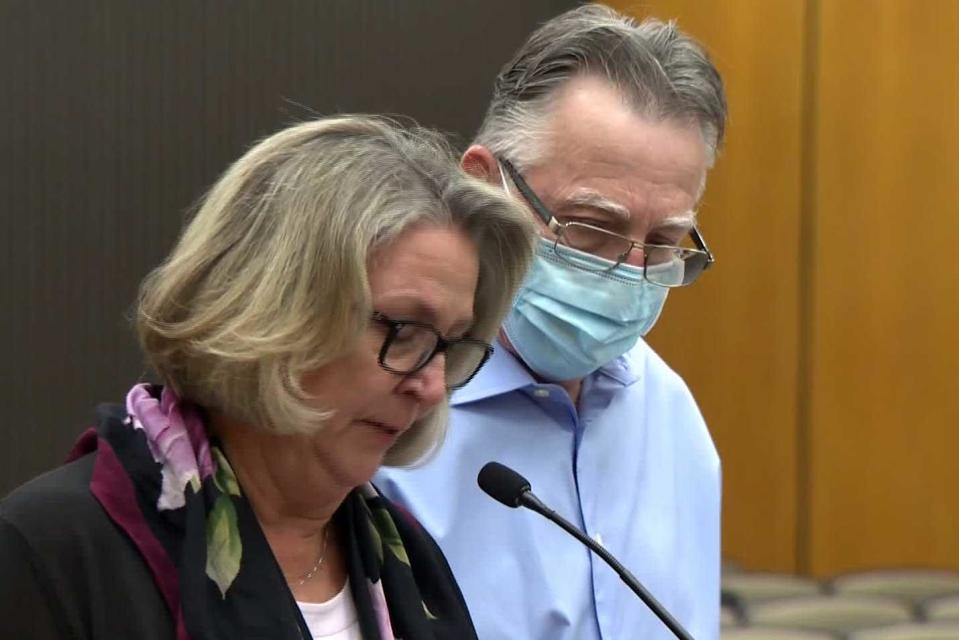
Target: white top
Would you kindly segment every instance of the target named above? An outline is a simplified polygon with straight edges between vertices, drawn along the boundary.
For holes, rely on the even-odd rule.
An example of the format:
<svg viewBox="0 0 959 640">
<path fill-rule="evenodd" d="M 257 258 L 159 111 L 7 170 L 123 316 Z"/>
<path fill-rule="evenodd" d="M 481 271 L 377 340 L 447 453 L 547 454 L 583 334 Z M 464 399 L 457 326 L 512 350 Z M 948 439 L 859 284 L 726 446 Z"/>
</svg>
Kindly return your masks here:
<svg viewBox="0 0 959 640">
<path fill-rule="evenodd" d="M 348 579 L 343 588 L 331 599 L 322 603 L 297 602 L 309 630 L 314 640 L 363 640 L 360 631 L 356 609 L 349 588 Z"/>
</svg>

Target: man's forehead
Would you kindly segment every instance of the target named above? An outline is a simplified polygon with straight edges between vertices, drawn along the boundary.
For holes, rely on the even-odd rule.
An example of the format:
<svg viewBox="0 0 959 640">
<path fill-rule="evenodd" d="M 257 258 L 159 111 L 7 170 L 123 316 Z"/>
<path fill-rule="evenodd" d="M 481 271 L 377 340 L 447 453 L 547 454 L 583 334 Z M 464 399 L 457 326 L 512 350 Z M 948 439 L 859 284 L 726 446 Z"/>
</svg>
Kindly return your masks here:
<svg viewBox="0 0 959 640">
<path fill-rule="evenodd" d="M 654 183 L 674 182 L 697 196 L 707 169 L 705 140 L 699 127 L 694 122 L 649 116 L 635 110 L 615 87 L 596 78 L 582 77 L 571 81 L 558 95 L 545 123 L 544 137 L 537 164 L 566 165 L 563 171 L 571 180 L 586 173 L 615 173 L 618 167 L 623 168 L 624 176 L 642 176 Z"/>
</svg>

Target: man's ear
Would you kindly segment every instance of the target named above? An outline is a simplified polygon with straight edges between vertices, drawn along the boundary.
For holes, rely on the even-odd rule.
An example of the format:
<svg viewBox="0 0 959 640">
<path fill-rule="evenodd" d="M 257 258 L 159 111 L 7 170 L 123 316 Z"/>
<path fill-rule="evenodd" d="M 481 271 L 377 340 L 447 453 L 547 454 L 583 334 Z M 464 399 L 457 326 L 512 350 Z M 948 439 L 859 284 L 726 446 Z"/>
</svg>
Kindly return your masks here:
<svg viewBox="0 0 959 640">
<path fill-rule="evenodd" d="M 469 174 L 475 177 L 488 182 L 499 185 L 501 182 L 501 176 L 498 163 L 490 150 L 484 146 L 473 144 L 464 153 L 461 159 L 461 167 Z"/>
</svg>

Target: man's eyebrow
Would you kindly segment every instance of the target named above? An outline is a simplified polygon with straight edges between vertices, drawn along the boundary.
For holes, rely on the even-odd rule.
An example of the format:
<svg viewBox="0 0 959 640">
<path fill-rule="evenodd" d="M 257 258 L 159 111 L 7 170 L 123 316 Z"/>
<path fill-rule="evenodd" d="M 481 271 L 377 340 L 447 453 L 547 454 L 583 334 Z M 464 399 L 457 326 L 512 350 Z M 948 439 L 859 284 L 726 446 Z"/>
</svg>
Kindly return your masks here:
<svg viewBox="0 0 959 640">
<path fill-rule="evenodd" d="M 690 210 L 685 212 L 673 215 L 663 219 L 657 224 L 657 228 L 679 228 L 688 229 L 695 225 L 697 217 L 697 210 Z"/>
<path fill-rule="evenodd" d="M 560 211 L 571 208 L 584 207 L 608 213 L 613 216 L 625 221 L 629 220 L 630 216 L 630 212 L 627 207 L 593 190 L 582 188 L 574 191 L 563 199 L 560 207 Z"/>
</svg>

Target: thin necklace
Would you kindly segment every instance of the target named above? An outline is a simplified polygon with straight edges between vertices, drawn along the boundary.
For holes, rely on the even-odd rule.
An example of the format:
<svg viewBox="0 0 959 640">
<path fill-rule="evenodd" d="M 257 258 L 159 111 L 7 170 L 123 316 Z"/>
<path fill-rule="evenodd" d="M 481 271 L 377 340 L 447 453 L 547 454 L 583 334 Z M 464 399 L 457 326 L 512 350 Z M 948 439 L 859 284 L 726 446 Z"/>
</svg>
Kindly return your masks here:
<svg viewBox="0 0 959 640">
<path fill-rule="evenodd" d="M 301 578 L 295 581 L 297 586 L 302 586 L 316 574 L 324 563 L 327 547 L 329 529 L 328 525 L 324 532 L 323 543 L 320 554 L 313 567 Z"/>
</svg>

